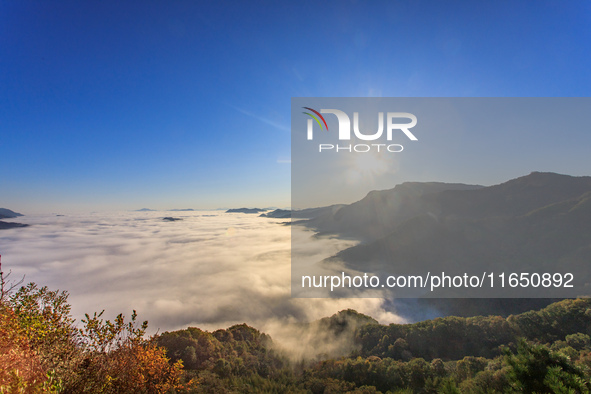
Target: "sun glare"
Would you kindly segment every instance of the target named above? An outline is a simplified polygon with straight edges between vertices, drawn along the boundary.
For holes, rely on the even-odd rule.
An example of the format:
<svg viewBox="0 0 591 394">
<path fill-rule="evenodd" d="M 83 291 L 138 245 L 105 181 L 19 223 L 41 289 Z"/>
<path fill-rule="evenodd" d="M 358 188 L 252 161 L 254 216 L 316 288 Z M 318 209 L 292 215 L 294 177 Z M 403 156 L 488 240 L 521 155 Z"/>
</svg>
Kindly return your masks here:
<svg viewBox="0 0 591 394">
<path fill-rule="evenodd" d="M 357 153 L 352 156 L 347 175 L 347 181 L 350 183 L 358 183 L 362 181 L 368 182 L 373 182 L 376 177 L 378 177 L 391 170 L 391 166 L 381 153 L 375 152 L 368 152 L 364 153 Z"/>
</svg>

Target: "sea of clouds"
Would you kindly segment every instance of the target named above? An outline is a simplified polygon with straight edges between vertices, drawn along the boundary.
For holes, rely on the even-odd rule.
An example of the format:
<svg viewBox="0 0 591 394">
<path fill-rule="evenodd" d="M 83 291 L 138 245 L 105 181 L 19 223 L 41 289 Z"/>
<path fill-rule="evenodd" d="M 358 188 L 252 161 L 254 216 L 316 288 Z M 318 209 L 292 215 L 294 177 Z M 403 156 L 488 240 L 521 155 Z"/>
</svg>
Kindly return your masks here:
<svg viewBox="0 0 591 394">
<path fill-rule="evenodd" d="M 332 299 L 328 298 L 306 299 L 291 298 L 290 283 L 290 262 L 291 228 L 282 224 L 285 220 L 270 219 L 247 214 L 214 211 L 164 212 L 122 212 L 82 214 L 59 216 L 53 215 L 25 216 L 17 220 L 31 226 L 0 231 L 0 250 L 4 271 L 12 270 L 11 279 L 25 278 L 25 282 L 33 282 L 69 292 L 73 316 L 78 320 L 88 313 L 104 311 L 108 319 L 122 312 L 128 317 L 135 308 L 141 320 L 148 320 L 150 333 L 167 331 L 194 326 L 209 330 L 224 328 L 236 323 L 246 323 L 272 335 L 273 339 L 286 342 L 294 341 L 293 332 L 285 329 L 293 323 L 307 322 L 331 315 L 341 310 L 350 308 L 369 315 L 384 323 L 401 322 L 400 318 L 383 308 L 383 299 Z M 296 230 L 293 236 L 306 237 L 316 243 L 314 259 L 318 261 L 350 245 L 350 241 L 312 237 L 312 233 Z M 183 219 L 178 221 L 162 221 L 167 215 Z"/>
</svg>

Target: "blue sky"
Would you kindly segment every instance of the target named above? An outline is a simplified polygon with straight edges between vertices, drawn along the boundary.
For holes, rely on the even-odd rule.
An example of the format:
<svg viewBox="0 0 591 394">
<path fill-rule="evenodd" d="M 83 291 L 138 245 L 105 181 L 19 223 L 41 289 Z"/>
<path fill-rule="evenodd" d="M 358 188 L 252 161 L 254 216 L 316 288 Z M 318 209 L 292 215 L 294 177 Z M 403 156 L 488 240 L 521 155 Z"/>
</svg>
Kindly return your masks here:
<svg viewBox="0 0 591 394">
<path fill-rule="evenodd" d="M 432 1 L 217 2 L 179 1 L 0 1 L 0 205 L 25 213 L 53 211 L 152 208 L 206 208 L 248 206 L 290 206 L 290 97 L 441 96 L 588 96 L 591 89 L 591 3 L 584 1 L 557 2 L 531 1 L 450 2 Z M 462 180 L 462 174 L 455 172 L 452 181 Z M 591 174 L 589 166 L 577 172 Z M 497 180 L 485 177 L 479 183 Z"/>
</svg>

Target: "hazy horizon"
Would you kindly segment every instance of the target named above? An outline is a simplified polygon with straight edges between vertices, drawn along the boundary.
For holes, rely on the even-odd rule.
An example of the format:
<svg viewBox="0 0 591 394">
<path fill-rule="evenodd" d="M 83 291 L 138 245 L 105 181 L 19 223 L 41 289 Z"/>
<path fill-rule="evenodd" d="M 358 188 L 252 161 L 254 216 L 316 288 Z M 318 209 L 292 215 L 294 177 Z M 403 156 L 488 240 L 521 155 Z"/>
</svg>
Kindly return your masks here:
<svg viewBox="0 0 591 394">
<path fill-rule="evenodd" d="M 129 208 L 119 209 L 111 207 L 99 209 L 100 205 L 83 208 L 73 209 L 67 207 L 63 209 L 56 209 L 56 206 L 44 207 L 39 206 L 30 211 L 26 211 L 26 205 L 17 204 L 13 207 L 9 206 L 0 206 L 0 208 L 6 208 L 24 215 L 65 214 L 99 213 L 128 212 L 136 212 L 142 209 L 148 209 L 155 212 L 181 212 L 185 209 L 189 209 L 195 211 L 224 211 L 229 209 L 246 208 L 275 209 L 291 209 L 290 205 L 283 206 L 271 203 L 267 204 L 247 204 L 228 206 L 215 206 L 206 208 L 197 206 L 187 205 L 188 206 L 181 205 L 170 207 L 143 206 L 140 204 L 132 204 Z M 501 184 L 510 180 L 529 175 L 533 172 L 546 172 L 578 177 L 579 176 L 591 176 L 591 171 L 586 173 L 581 171 L 577 174 L 563 173 L 550 170 L 542 171 L 533 169 L 532 171 L 520 174 L 511 178 L 501 180 L 496 183 L 486 184 L 479 182 L 470 183 L 460 180 L 448 182 L 436 179 L 431 179 L 420 181 L 410 179 L 394 184 L 390 187 L 380 188 L 368 188 L 365 190 L 357 190 L 358 197 L 350 198 L 346 200 L 341 198 L 342 196 L 335 197 L 334 201 L 323 205 L 318 205 L 307 207 L 310 208 L 339 204 L 350 204 L 359 201 L 369 193 L 373 191 L 387 190 L 392 189 L 397 185 L 407 182 L 432 182 L 455 183 L 483 186 L 486 187 Z M 24 209 L 18 208 L 23 205 Z M 12 220 L 17 221 L 18 218 Z"/>
</svg>

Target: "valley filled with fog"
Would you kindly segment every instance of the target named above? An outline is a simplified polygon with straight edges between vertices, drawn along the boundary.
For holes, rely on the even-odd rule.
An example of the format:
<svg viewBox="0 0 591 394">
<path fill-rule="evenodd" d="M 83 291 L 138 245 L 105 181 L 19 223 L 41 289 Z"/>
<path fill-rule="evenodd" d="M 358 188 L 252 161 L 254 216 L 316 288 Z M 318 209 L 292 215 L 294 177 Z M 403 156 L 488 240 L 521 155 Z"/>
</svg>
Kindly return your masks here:
<svg viewBox="0 0 591 394">
<path fill-rule="evenodd" d="M 149 320 L 149 333 L 160 332 L 194 326 L 211 330 L 245 322 L 267 332 L 277 339 L 291 336 L 285 329 L 285 324 L 312 321 L 349 308 L 368 314 L 383 323 L 402 322 L 400 318 L 383 308 L 383 299 L 292 299 L 290 289 L 290 266 L 291 228 L 282 224 L 284 220 L 263 218 L 256 215 L 227 213 L 220 211 L 189 211 L 185 212 L 154 211 L 97 213 L 57 216 L 53 214 L 21 217 L 18 221 L 31 226 L 0 232 L 0 252 L 5 272 L 12 271 L 11 279 L 16 280 L 25 275 L 25 283 L 32 282 L 68 292 L 73 316 L 77 319 L 105 309 L 105 317 L 111 319 L 119 313 L 129 316 L 134 308 L 141 320 Z M 315 244 L 313 260 L 319 261 L 351 245 L 351 241 L 312 238 L 313 233 L 303 229 L 294 236 L 307 237 Z M 163 221 L 165 216 L 183 220 Z"/>
</svg>

